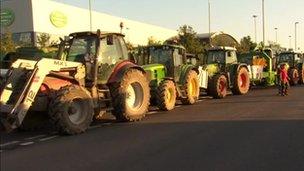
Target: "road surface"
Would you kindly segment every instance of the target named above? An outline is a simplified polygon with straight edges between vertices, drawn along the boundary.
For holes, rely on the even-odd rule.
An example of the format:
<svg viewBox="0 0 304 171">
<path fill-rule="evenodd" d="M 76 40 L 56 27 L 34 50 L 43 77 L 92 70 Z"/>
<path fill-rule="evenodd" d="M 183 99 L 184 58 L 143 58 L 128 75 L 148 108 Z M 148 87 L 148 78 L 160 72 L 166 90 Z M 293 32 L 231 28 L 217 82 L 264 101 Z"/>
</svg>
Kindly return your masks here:
<svg viewBox="0 0 304 171">
<path fill-rule="evenodd" d="M 172 112 L 161 112 L 153 111 L 144 121 L 136 123 L 115 123 L 110 121 L 93 125 L 88 132 L 77 136 L 60 136 L 55 132 L 46 131 L 21 133 L 1 134 L 1 170 L 5 171 L 16 170 L 71 170 L 75 171 L 80 170 L 163 170 L 229 170 L 233 171 L 256 170 L 304 170 L 304 87 L 293 87 L 288 97 L 276 96 L 276 89 L 255 89 L 245 96 L 231 96 L 222 100 L 203 99 L 197 104 L 193 106 L 179 106 Z"/>
</svg>

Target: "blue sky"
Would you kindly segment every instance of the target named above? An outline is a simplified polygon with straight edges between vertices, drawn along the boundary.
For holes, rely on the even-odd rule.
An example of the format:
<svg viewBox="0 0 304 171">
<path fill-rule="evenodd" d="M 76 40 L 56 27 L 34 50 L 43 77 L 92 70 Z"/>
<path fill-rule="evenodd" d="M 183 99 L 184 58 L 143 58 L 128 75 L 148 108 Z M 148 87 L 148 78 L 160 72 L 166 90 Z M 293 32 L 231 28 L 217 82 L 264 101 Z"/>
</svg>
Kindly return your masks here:
<svg viewBox="0 0 304 171">
<path fill-rule="evenodd" d="M 148 23 L 176 30 L 179 26 L 184 24 L 191 25 L 197 32 L 202 33 L 208 32 L 208 9 L 207 0 L 148 0 L 92 0 L 92 8 L 96 11 L 107 13 L 112 15 Z M 233 35 L 234 36 L 239 39 L 244 36 L 249 35 L 254 38 L 254 28 L 252 15 L 258 15 L 258 41 L 262 40 L 261 0 L 210 0 L 212 8 L 212 23 L 211 25 L 212 31 L 223 31 Z M 298 26 L 298 45 L 304 51 L 304 0 L 265 0 L 266 20 L 266 40 L 270 40 L 275 41 L 275 33 L 274 28 L 278 27 L 278 41 L 285 47 L 289 47 L 289 35 L 292 35 L 292 47 L 294 47 L 294 23 L 297 21 L 301 23 Z M 88 8 L 88 0 L 55 0 L 57 1 L 73 5 L 84 8 Z"/>
</svg>

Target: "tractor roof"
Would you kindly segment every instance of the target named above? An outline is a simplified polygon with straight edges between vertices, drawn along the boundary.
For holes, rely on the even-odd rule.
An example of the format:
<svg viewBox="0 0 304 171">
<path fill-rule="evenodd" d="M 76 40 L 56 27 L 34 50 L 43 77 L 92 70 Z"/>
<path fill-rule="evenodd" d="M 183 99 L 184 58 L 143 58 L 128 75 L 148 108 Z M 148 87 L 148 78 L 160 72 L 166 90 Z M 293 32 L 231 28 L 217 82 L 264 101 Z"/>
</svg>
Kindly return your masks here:
<svg viewBox="0 0 304 171">
<path fill-rule="evenodd" d="M 167 44 L 165 45 L 151 45 L 147 46 L 148 48 L 151 47 L 160 48 L 164 47 L 175 48 L 184 49 L 185 51 L 185 47 L 181 45 L 177 45 Z"/>
<path fill-rule="evenodd" d="M 218 47 L 212 47 L 207 50 L 212 51 L 217 51 L 221 50 L 228 51 L 236 51 L 236 48 L 232 47 L 220 46 L 216 46 Z"/>
<path fill-rule="evenodd" d="M 300 52 L 290 51 L 285 51 L 283 52 L 282 52 L 278 55 L 283 54 L 302 54 Z"/>
<path fill-rule="evenodd" d="M 78 32 L 72 33 L 68 36 L 76 37 L 81 36 L 86 36 L 97 35 L 97 31 L 92 31 L 94 32 L 88 31 L 84 32 Z M 102 36 L 109 35 L 116 35 L 124 37 L 125 35 L 120 33 L 110 32 L 100 32 L 101 37 Z"/>
</svg>

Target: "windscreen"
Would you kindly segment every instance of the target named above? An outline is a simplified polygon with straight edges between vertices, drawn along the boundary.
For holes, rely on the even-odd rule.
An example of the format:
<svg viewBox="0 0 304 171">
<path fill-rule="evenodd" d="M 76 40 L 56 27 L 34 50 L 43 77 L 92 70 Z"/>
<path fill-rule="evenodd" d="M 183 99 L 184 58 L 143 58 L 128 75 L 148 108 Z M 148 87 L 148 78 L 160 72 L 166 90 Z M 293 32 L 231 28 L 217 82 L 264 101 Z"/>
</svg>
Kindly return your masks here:
<svg viewBox="0 0 304 171">
<path fill-rule="evenodd" d="M 278 61 L 276 62 L 281 63 L 287 63 L 292 64 L 294 59 L 294 54 L 290 53 L 283 53 L 285 54 L 280 54 L 278 58 Z"/>
<path fill-rule="evenodd" d="M 149 63 L 156 64 L 165 64 L 170 63 L 170 62 L 172 59 L 172 53 L 173 53 L 171 49 L 155 48 L 150 48 L 149 51 L 150 59 Z"/>
<path fill-rule="evenodd" d="M 82 37 L 72 39 L 68 52 L 67 59 L 67 61 L 82 62 L 83 62 L 85 57 L 88 56 L 93 59 L 96 54 L 96 44 L 97 38 L 93 36 L 91 37 L 86 37 L 80 38 Z"/>
<path fill-rule="evenodd" d="M 207 64 L 218 63 L 224 64 L 225 62 L 225 52 L 223 51 L 209 51 L 208 53 Z"/>
</svg>

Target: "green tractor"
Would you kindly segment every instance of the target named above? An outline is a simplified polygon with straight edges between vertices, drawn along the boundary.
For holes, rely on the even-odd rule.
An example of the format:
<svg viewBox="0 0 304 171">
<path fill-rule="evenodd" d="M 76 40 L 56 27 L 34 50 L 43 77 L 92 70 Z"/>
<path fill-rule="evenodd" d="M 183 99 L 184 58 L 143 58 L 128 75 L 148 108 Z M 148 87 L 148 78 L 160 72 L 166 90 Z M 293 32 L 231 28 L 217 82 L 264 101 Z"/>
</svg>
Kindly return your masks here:
<svg viewBox="0 0 304 171">
<path fill-rule="evenodd" d="M 304 59 L 303 54 L 295 52 L 289 51 L 291 52 L 283 52 L 278 55 L 277 59 L 277 63 L 276 64 L 279 69 L 282 64 L 286 64 L 288 67 L 288 72 L 290 79 L 290 85 L 304 84 L 304 67 L 303 62 L 304 64 Z"/>
<path fill-rule="evenodd" d="M 249 92 L 250 85 L 250 81 L 249 70 L 246 64 L 238 62 L 236 53 L 236 49 L 231 47 L 214 47 L 208 50 L 206 60 L 202 66 L 198 66 L 200 75 L 199 73 L 200 87 L 209 95 L 216 99 L 221 99 L 227 96 L 228 89 L 230 89 L 234 95 L 243 95 Z M 196 60 L 192 59 L 191 63 Z"/>
<path fill-rule="evenodd" d="M 181 100 L 182 104 L 191 105 L 197 102 L 199 95 L 199 87 L 198 72 L 193 64 L 187 64 L 186 54 L 186 50 L 183 46 L 173 45 L 157 45 L 145 47 L 145 53 L 138 60 L 142 66 L 145 71 L 147 72 L 147 76 L 150 81 L 151 95 L 151 102 L 162 110 L 167 111 L 174 109 L 177 99 Z"/>
<path fill-rule="evenodd" d="M 250 71 L 251 84 L 254 86 L 258 85 L 259 86 L 272 86 L 276 85 L 277 81 L 277 74 L 275 64 L 275 56 L 272 50 L 268 48 L 264 48 L 263 50 L 256 50 L 249 53 L 247 53 L 239 55 L 239 61 L 243 62 L 247 64 Z"/>
</svg>

